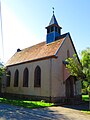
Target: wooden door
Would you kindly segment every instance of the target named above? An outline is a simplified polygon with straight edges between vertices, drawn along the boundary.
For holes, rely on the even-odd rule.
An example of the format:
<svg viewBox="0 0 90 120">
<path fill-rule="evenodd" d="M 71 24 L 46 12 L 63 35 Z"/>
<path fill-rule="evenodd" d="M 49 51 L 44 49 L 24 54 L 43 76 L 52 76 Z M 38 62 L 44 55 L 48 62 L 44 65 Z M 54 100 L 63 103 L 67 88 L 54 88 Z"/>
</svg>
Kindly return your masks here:
<svg viewBox="0 0 90 120">
<path fill-rule="evenodd" d="M 66 83 L 66 97 L 73 97 L 74 95 L 74 79 L 71 77 L 70 77 L 66 80 L 65 85 Z"/>
</svg>

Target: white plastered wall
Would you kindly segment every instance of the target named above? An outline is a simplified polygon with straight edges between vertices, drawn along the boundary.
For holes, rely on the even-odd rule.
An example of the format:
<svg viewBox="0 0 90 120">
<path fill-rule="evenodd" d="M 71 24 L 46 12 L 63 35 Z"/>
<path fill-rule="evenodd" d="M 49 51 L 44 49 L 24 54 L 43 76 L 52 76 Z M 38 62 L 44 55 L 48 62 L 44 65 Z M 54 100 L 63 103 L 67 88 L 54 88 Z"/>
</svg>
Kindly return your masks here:
<svg viewBox="0 0 90 120">
<path fill-rule="evenodd" d="M 57 57 L 57 59 L 53 59 L 52 62 L 52 90 L 51 94 L 52 92 L 52 97 L 65 97 L 65 84 L 63 76 L 63 62 L 62 64 L 63 60 L 66 60 L 67 56 L 67 50 L 69 50 L 70 56 L 71 58 L 75 52 L 70 39 L 69 36 L 67 36 L 64 41 L 62 45 L 58 51 L 57 54 L 58 59 Z"/>
<path fill-rule="evenodd" d="M 50 95 L 50 60 L 41 60 L 43 61 L 39 61 L 28 63 L 22 64 L 9 67 L 8 66 L 8 70 L 10 70 L 11 74 L 11 80 L 10 87 L 7 87 L 6 90 L 7 94 L 8 93 L 23 94 L 28 95 L 45 96 L 49 97 Z M 40 66 L 41 70 L 41 87 L 34 87 L 34 71 L 37 65 Z M 23 72 L 26 67 L 28 68 L 29 72 L 29 80 L 28 87 L 23 87 Z M 14 78 L 15 70 L 18 69 L 19 73 L 19 83 L 18 87 L 14 87 Z"/>
</svg>

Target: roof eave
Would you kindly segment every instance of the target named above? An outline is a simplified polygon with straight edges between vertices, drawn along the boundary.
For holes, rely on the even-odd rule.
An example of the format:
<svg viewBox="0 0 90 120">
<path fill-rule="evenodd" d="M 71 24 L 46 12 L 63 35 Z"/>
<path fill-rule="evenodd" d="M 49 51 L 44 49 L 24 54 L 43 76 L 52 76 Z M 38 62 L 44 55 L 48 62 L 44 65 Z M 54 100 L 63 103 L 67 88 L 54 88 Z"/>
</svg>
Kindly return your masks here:
<svg viewBox="0 0 90 120">
<path fill-rule="evenodd" d="M 15 66 L 16 65 L 25 64 L 26 63 L 39 61 L 44 60 L 51 58 L 57 58 L 59 56 L 53 55 L 49 56 L 47 56 L 45 57 L 32 60 L 30 60 L 18 63 L 7 65 L 5 66 L 8 67 Z"/>
<path fill-rule="evenodd" d="M 52 27 L 50 26 L 55 26 L 61 29 L 63 28 L 58 25 L 54 24 L 53 24 L 51 25 L 50 25 L 44 28 L 47 28 L 45 29 Z"/>
</svg>

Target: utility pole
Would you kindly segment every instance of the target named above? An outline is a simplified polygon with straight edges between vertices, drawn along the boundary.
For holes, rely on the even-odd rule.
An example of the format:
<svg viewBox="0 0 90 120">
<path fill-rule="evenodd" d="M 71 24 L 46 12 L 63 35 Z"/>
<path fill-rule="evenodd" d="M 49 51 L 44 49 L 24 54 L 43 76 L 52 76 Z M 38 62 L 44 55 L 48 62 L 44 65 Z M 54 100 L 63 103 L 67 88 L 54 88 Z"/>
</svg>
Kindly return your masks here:
<svg viewBox="0 0 90 120">
<path fill-rule="evenodd" d="M 0 1 L 0 16 L 1 28 L 0 27 L 1 31 L 1 36 L 2 48 L 2 58 L 1 58 L 3 62 L 4 60 L 4 50 L 3 37 L 3 33 L 2 22 L 2 18 L 1 5 L 1 0 Z"/>
</svg>

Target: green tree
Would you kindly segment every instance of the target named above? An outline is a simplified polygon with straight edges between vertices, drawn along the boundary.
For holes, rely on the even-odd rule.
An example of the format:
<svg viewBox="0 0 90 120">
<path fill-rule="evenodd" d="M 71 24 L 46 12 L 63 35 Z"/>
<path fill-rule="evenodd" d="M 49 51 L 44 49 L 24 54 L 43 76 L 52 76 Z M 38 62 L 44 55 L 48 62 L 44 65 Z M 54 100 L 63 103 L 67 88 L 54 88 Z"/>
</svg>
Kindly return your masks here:
<svg viewBox="0 0 90 120">
<path fill-rule="evenodd" d="M 86 48 L 88 49 L 82 51 L 81 54 L 82 58 L 81 61 L 83 69 L 83 73 L 84 73 L 86 77 L 85 78 L 83 81 L 83 83 L 88 92 L 90 92 L 90 48 Z"/>
<path fill-rule="evenodd" d="M 84 88 L 87 92 L 88 90 L 89 98 L 89 110 L 90 108 L 90 48 L 86 48 L 88 49 L 82 51 L 81 54 L 81 58 L 82 56 L 81 61 L 83 69 L 83 73 L 84 73 L 86 77 L 85 78 L 83 81 Z"/>
<path fill-rule="evenodd" d="M 5 70 L 4 66 L 0 60 L 0 92 L 1 92 L 2 80 L 4 74 L 6 74 L 6 70 Z"/>
<path fill-rule="evenodd" d="M 68 68 L 71 75 L 76 77 L 77 79 L 82 80 L 83 85 L 85 90 L 87 90 L 89 95 L 89 110 L 90 108 L 90 48 L 86 48 L 88 49 L 82 51 L 80 55 L 81 55 L 81 59 L 80 62 L 77 55 L 73 55 L 73 58 L 69 58 L 66 60 L 68 64 L 65 66 Z"/>
<path fill-rule="evenodd" d="M 70 75 L 75 76 L 77 79 L 82 80 L 82 77 L 83 79 L 85 75 L 83 73 L 83 69 L 79 59 L 77 55 L 75 53 L 72 58 L 70 58 L 66 59 L 66 63 L 67 62 L 66 66 L 68 69 L 70 73 Z"/>
<path fill-rule="evenodd" d="M 0 81 L 2 79 L 3 75 L 4 72 L 5 74 L 5 70 L 4 67 L 1 67 L 0 70 Z"/>
</svg>

